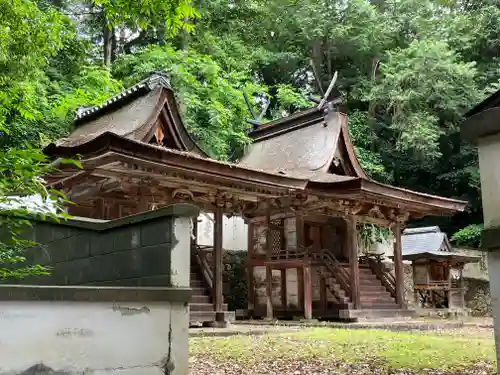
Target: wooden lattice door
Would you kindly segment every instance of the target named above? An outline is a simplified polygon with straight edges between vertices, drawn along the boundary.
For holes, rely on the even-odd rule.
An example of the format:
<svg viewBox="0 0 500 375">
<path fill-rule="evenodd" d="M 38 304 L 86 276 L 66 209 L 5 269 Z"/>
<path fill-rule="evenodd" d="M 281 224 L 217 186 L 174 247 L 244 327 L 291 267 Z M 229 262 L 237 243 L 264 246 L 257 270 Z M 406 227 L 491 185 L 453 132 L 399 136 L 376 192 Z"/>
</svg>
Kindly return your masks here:
<svg viewBox="0 0 500 375">
<path fill-rule="evenodd" d="M 284 225 L 284 219 L 275 219 L 270 222 L 271 226 L 270 229 L 271 235 L 270 233 L 271 243 L 271 257 L 276 258 L 280 258 L 282 254 L 281 253 L 285 250 Z"/>
</svg>

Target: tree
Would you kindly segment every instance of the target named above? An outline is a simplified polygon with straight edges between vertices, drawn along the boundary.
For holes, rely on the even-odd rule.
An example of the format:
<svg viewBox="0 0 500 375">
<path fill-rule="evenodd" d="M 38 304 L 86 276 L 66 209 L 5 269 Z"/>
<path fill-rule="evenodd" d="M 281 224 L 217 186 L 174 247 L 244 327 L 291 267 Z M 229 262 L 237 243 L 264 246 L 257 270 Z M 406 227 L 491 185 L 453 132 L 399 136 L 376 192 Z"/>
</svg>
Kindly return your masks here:
<svg viewBox="0 0 500 375">
<path fill-rule="evenodd" d="M 234 160 L 241 156 L 244 147 L 249 141 L 245 131 L 250 128 L 246 121 L 250 114 L 243 96 L 243 91 L 247 92 L 257 106 L 256 100 L 267 96 L 270 88 L 251 80 L 246 70 L 232 71 L 225 70 L 211 57 L 192 50 L 176 50 L 170 46 L 152 46 L 134 54 L 124 56 L 117 61 L 114 67 L 114 76 L 123 80 L 125 86 L 130 86 L 154 71 L 163 71 L 170 77 L 171 83 L 180 100 L 185 122 L 190 133 L 212 157 L 225 160 L 230 159 Z M 285 85 L 274 86 L 280 101 L 281 109 L 292 106 L 300 108 L 310 104 L 303 95 Z"/>
</svg>

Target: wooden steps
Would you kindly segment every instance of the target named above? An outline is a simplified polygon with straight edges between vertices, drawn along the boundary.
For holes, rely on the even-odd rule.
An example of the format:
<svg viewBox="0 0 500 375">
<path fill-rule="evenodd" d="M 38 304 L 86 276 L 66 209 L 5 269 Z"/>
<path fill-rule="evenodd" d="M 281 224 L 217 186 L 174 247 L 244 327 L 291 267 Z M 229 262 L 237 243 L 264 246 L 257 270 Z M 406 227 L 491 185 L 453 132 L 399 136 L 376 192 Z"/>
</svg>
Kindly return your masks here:
<svg viewBox="0 0 500 375">
<path fill-rule="evenodd" d="M 397 304 L 395 299 L 388 290 L 369 265 L 364 263 L 359 265 L 359 277 L 361 309 L 355 311 L 362 311 L 367 310 L 366 315 L 371 316 L 392 316 L 390 315 L 399 316 L 401 310 Z M 326 286 L 335 297 L 340 304 L 344 304 L 346 308 L 340 315 L 347 317 L 351 317 L 350 309 L 354 311 L 352 302 L 339 281 L 339 273 L 346 275 L 350 278 L 350 268 L 348 263 L 336 261 L 334 257 L 327 256 L 323 256 L 324 265 L 319 268 L 320 277 L 324 277 Z"/>
<path fill-rule="evenodd" d="M 210 323 L 215 321 L 216 314 L 213 308 L 212 298 L 210 294 L 210 290 L 206 287 L 205 282 L 202 278 L 201 273 L 195 261 L 191 262 L 190 284 L 192 291 L 192 299 L 190 305 L 190 324 L 194 325 Z M 223 304 L 222 310 L 227 312 L 227 304 Z"/>
</svg>

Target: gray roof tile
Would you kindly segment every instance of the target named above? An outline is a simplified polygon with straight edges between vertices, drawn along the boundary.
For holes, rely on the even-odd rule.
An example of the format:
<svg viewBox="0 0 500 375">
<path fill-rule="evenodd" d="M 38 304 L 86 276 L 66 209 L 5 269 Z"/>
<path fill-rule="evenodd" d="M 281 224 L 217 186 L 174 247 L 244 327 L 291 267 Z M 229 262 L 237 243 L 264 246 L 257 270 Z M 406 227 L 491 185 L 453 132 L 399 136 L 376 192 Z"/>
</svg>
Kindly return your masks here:
<svg viewBox="0 0 500 375">
<path fill-rule="evenodd" d="M 446 242 L 446 234 L 440 231 L 438 227 L 429 227 L 425 228 L 417 228 L 407 229 L 403 232 L 402 241 L 402 251 L 404 255 L 423 253 L 442 253 L 443 246 Z"/>
</svg>

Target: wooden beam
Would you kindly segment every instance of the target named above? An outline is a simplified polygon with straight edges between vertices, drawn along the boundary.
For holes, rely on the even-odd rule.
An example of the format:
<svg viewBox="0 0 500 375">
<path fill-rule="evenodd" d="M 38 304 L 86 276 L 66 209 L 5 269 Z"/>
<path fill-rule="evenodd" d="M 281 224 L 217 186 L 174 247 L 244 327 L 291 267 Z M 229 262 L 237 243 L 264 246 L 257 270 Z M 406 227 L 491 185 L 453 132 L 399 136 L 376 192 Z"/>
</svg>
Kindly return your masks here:
<svg viewBox="0 0 500 375">
<path fill-rule="evenodd" d="M 320 304 L 322 309 L 326 311 L 327 309 L 328 304 L 327 287 L 325 278 L 318 272 L 318 274 L 320 282 Z"/>
<path fill-rule="evenodd" d="M 297 277 L 297 283 L 298 299 L 298 303 L 300 309 L 304 306 L 304 277 L 302 269 L 302 266 L 301 266 L 296 267 Z"/>
<path fill-rule="evenodd" d="M 302 269 L 303 274 L 304 292 L 304 316 L 306 320 L 312 319 L 312 289 L 311 270 L 311 266 L 304 266 Z"/>
<path fill-rule="evenodd" d="M 214 277 L 213 290 L 212 289 L 213 295 L 214 310 L 218 312 L 222 311 L 223 301 L 223 207 L 217 204 L 214 216 L 214 242 L 213 265 L 213 273 Z"/>
<path fill-rule="evenodd" d="M 304 221 L 302 215 L 296 215 L 296 242 L 297 240 L 296 248 L 299 253 L 304 247 L 305 243 L 304 232 Z M 298 299 L 298 303 L 300 307 L 305 306 L 305 295 L 304 278 L 303 267 L 296 267 L 297 275 L 297 281 Z"/>
<path fill-rule="evenodd" d="M 268 263 L 266 266 L 266 319 L 273 319 L 272 293 L 272 268 Z M 271 223 L 271 207 L 269 203 L 266 210 L 266 260 L 269 260 L 272 253 L 272 246 Z"/>
<path fill-rule="evenodd" d="M 351 290 L 351 300 L 353 304 L 354 309 L 361 309 L 360 288 L 360 282 L 359 263 L 358 254 L 359 250 L 358 248 L 357 227 L 357 218 L 353 215 L 349 215 L 347 219 L 347 232 L 348 240 L 349 258 Z"/>
<path fill-rule="evenodd" d="M 254 233 L 255 227 L 253 223 L 249 222 L 247 226 L 248 241 L 247 252 L 247 291 L 248 295 L 247 300 L 248 312 L 251 318 L 254 314 L 255 304 L 255 296 L 254 273 L 254 268 L 252 264 L 252 260 L 254 252 Z"/>
<path fill-rule="evenodd" d="M 396 291 L 396 301 L 400 309 L 406 308 L 405 307 L 404 275 L 403 263 L 402 254 L 402 247 L 401 236 L 402 232 L 401 223 L 397 222 L 393 227 L 394 243 L 394 256 Z"/>
<path fill-rule="evenodd" d="M 285 269 L 281 269 L 281 280 L 280 278 L 281 284 L 281 301 L 282 307 L 285 311 L 287 308 L 287 270 Z"/>
</svg>

